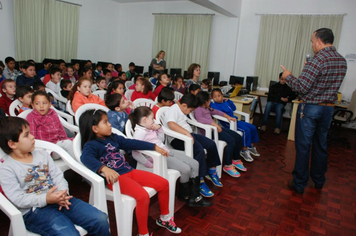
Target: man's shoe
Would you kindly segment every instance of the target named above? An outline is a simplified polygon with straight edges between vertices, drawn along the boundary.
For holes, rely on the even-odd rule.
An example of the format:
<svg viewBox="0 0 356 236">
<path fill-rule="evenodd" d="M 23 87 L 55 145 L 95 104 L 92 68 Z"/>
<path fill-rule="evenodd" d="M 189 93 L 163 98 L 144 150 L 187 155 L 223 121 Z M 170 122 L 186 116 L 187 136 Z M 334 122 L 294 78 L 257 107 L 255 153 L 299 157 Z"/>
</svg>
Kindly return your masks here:
<svg viewBox="0 0 356 236">
<path fill-rule="evenodd" d="M 297 189 L 294 185 L 292 180 L 289 180 L 288 183 L 288 188 L 294 191 L 299 194 L 303 194 L 304 193 L 304 189 Z"/>
<path fill-rule="evenodd" d="M 262 132 L 265 132 L 266 130 L 266 125 L 262 125 L 260 128 L 261 133 Z"/>
<path fill-rule="evenodd" d="M 249 151 L 245 150 L 247 151 L 240 151 L 240 156 L 244 158 L 245 160 L 245 161 L 249 162 L 253 162 L 254 160 L 251 156 Z"/>
<path fill-rule="evenodd" d="M 255 156 L 260 156 L 260 155 L 257 150 L 256 147 L 252 146 L 253 147 L 248 147 L 248 149 L 247 149 L 250 153 L 251 154 Z"/>
<path fill-rule="evenodd" d="M 274 134 L 275 134 L 279 135 L 280 133 L 280 129 L 279 128 L 275 128 L 274 130 Z"/>
</svg>

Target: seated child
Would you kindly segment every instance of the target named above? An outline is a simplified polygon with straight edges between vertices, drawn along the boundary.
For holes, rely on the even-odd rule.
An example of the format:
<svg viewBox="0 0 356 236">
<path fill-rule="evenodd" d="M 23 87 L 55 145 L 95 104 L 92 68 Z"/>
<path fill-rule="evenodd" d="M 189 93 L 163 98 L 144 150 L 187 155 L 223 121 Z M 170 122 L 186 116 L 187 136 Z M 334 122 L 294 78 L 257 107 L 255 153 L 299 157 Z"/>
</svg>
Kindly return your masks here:
<svg viewBox="0 0 356 236">
<path fill-rule="evenodd" d="M 31 133 L 35 138 L 57 144 L 57 145 L 61 147 L 66 151 L 74 158 L 73 148 L 73 144 L 72 139 L 68 138 L 66 133 L 59 119 L 58 115 L 55 110 L 51 109 L 51 104 L 49 96 L 46 92 L 38 91 L 32 94 L 32 104 L 33 110 L 26 118 L 30 125 Z"/>
<path fill-rule="evenodd" d="M 93 80 L 92 67 L 90 66 L 84 66 L 81 72 L 82 77 L 92 80 L 90 81 L 93 82 Z"/>
<path fill-rule="evenodd" d="M 82 105 L 89 103 L 96 103 L 105 106 L 105 104 L 104 100 L 103 100 L 97 96 L 92 94 L 91 91 L 92 80 L 86 77 L 83 77 L 79 79 L 79 80 L 72 89 L 69 94 L 68 98 L 71 102 L 71 105 L 74 112 L 76 112 L 78 108 Z"/>
<path fill-rule="evenodd" d="M 173 80 L 173 85 L 170 86 L 175 90 L 173 91 L 175 91 L 179 92 L 183 94 L 185 93 L 185 88 L 183 84 L 183 77 L 181 75 L 177 75 Z"/>
<path fill-rule="evenodd" d="M 61 89 L 60 87 L 61 75 L 61 69 L 57 67 L 51 67 L 50 69 L 50 73 L 51 79 L 46 85 L 46 87 L 50 89 L 57 94 L 59 94 Z"/>
<path fill-rule="evenodd" d="M 140 79 L 136 79 L 135 91 L 132 93 L 131 100 L 132 102 L 136 100 L 136 99 L 143 98 L 150 99 L 154 101 L 155 101 L 156 97 L 156 95 L 152 93 L 152 86 L 150 82 L 147 79 L 143 78 L 138 78 Z"/>
<path fill-rule="evenodd" d="M 51 60 L 47 59 L 45 59 L 44 58 L 43 63 L 44 68 L 40 70 L 37 74 L 39 78 L 41 78 L 45 76 L 48 72 L 49 68 L 50 68 L 52 63 L 51 64 Z"/>
<path fill-rule="evenodd" d="M 73 86 L 72 82 L 70 80 L 64 79 L 62 80 L 61 80 L 60 84 L 61 90 L 60 92 L 63 97 L 68 98 L 70 92 Z"/>
<path fill-rule="evenodd" d="M 243 146 L 242 150 L 239 154 L 248 162 L 254 161 L 250 154 L 256 156 L 260 156 L 254 144 L 260 141 L 259 140 L 257 129 L 254 125 L 243 121 L 237 121 L 237 130 L 243 132 Z M 234 110 L 236 110 L 236 107 L 233 102 L 229 99 L 225 99 L 220 89 L 214 89 L 212 92 L 212 96 L 213 100 L 210 104 L 210 107 L 214 109 L 219 110 L 225 113 L 231 117 L 238 118 L 234 114 Z M 222 126 L 226 128 L 230 127 L 228 123 L 224 122 L 221 122 Z"/>
<path fill-rule="evenodd" d="M 35 142 L 34 137 L 30 132 L 30 128 L 27 121 L 18 117 L 5 117 L 0 120 L 0 148 L 7 154 L 5 162 L 0 167 L 0 184 L 7 198 L 21 211 L 26 229 L 34 233 L 45 235 L 79 235 L 79 232 L 75 229 L 74 223 L 84 228 L 91 235 L 103 235 L 110 236 L 108 220 L 108 216 L 93 206 L 70 195 L 68 191 L 68 184 L 61 171 L 53 161 L 49 154 L 44 150 L 35 150 Z"/>
<path fill-rule="evenodd" d="M 105 78 L 100 76 L 99 75 L 96 79 L 96 84 L 98 88 L 96 89 L 99 90 L 106 90 L 107 88 L 107 83 Z"/>
<path fill-rule="evenodd" d="M 211 80 L 209 79 L 204 79 L 203 81 L 202 79 L 201 86 L 201 90 L 206 92 L 210 92 L 211 90 Z"/>
<path fill-rule="evenodd" d="M 39 81 L 40 82 L 36 82 L 33 84 L 33 88 L 34 92 L 41 90 L 42 91 L 46 91 L 45 88 L 46 88 L 43 82 Z"/>
<path fill-rule="evenodd" d="M 6 79 L 12 79 L 14 82 L 19 75 L 20 75 L 20 71 L 16 70 L 15 67 L 15 59 L 12 57 L 6 57 L 5 60 L 6 67 L 3 70 L 3 75 L 5 78 Z"/>
<path fill-rule="evenodd" d="M 102 66 L 99 62 L 97 65 L 96 63 L 96 68 L 94 72 L 94 77 L 96 78 L 101 75 L 102 70 Z"/>
<path fill-rule="evenodd" d="M 127 80 L 132 80 L 132 77 L 133 79 L 136 75 L 135 68 L 135 63 L 131 62 L 129 64 L 129 71 L 126 72 L 126 76 Z"/>
<path fill-rule="evenodd" d="M 155 87 L 154 93 L 157 97 L 158 95 L 162 89 L 163 87 L 167 87 L 170 83 L 171 81 L 167 74 L 165 73 L 163 73 L 159 75 L 157 84 L 156 85 L 156 89 Z"/>
<path fill-rule="evenodd" d="M 0 67 L 0 83 L 4 80 L 6 79 L 4 75 L 3 74 L 3 68 Z"/>
<path fill-rule="evenodd" d="M 223 187 L 223 186 L 216 172 L 216 166 L 221 165 L 220 159 L 216 145 L 214 141 L 202 135 L 193 133 L 192 129 L 187 121 L 187 115 L 191 113 L 197 106 L 197 101 L 195 96 L 191 94 L 186 94 L 181 99 L 180 103 L 175 104 L 168 109 L 165 114 L 165 122 L 170 129 L 177 132 L 187 136 L 193 139 L 194 143 L 193 147 L 194 157 L 199 163 L 200 189 L 200 194 L 206 197 L 211 197 L 215 194 L 212 192 L 204 181 L 204 177 L 212 181 L 215 186 L 219 187 Z M 170 143 L 173 148 L 180 150 L 184 150 L 184 143 L 182 140 L 169 138 Z M 208 150 L 207 151 L 207 158 L 205 161 L 205 153 L 204 149 Z M 207 167 L 209 169 L 207 172 Z"/>
<path fill-rule="evenodd" d="M 81 63 L 77 62 L 73 64 L 74 74 L 74 75 L 77 81 L 78 79 L 79 81 L 80 64 Z"/>
<path fill-rule="evenodd" d="M 119 63 L 118 63 L 114 65 L 114 70 L 118 72 L 118 73 L 122 72 L 122 65 Z"/>
<path fill-rule="evenodd" d="M 22 104 L 22 105 L 19 110 L 18 114 L 19 114 L 24 111 L 32 108 L 31 105 L 31 97 L 32 99 L 33 89 L 28 85 L 21 85 L 16 88 L 16 96 L 18 99 Z"/>
<path fill-rule="evenodd" d="M 61 75 L 64 75 L 66 72 L 66 62 L 62 59 L 60 59 L 59 62 L 59 67 L 61 70 Z"/>
<path fill-rule="evenodd" d="M 40 82 L 41 80 L 36 76 L 36 72 L 35 67 L 32 63 L 28 62 L 26 62 L 23 66 L 23 70 L 24 74 L 17 77 L 16 81 L 16 85 L 19 86 L 19 85 L 26 84 L 32 86 L 36 82 Z"/>
<path fill-rule="evenodd" d="M 121 81 L 126 82 L 127 81 L 126 74 L 125 72 L 121 71 L 121 73 L 120 71 L 118 75 L 120 76 L 118 77 Z"/>
<path fill-rule="evenodd" d="M 163 155 L 167 156 L 167 151 L 154 144 L 142 141 L 131 139 L 127 139 L 121 136 L 111 133 L 111 127 L 106 112 L 99 110 L 87 110 L 80 116 L 79 123 L 80 133 L 82 138 L 81 142 L 82 152 L 81 158 L 82 163 L 95 173 L 104 175 L 109 188 L 112 189 L 112 184 L 119 181 L 120 185 L 121 193 L 135 198 L 136 202 L 136 207 L 135 209 L 139 235 L 149 236 L 147 225 L 150 198 L 143 186 L 154 188 L 157 192 L 161 215 L 156 221 L 156 224 L 167 229 L 171 232 L 176 233 L 180 233 L 181 229 L 177 227 L 173 220 L 169 215 L 169 182 L 164 178 L 149 172 L 134 169 L 125 161 L 125 157 L 120 153 L 120 149 L 129 150 L 155 150 Z"/>
<path fill-rule="evenodd" d="M 14 80 L 10 79 L 5 79 L 1 84 L 1 91 L 0 104 L 0 108 L 8 115 L 10 115 L 9 110 L 9 108 L 15 97 L 16 93 L 16 84 Z"/>
<path fill-rule="evenodd" d="M 139 74 L 136 74 L 134 78 L 133 79 L 134 84 L 129 87 L 130 90 L 135 90 L 136 85 L 136 81 L 139 79 L 143 78 L 143 76 Z"/>
<path fill-rule="evenodd" d="M 129 107 L 133 110 L 134 108 L 132 102 L 130 101 L 125 100 L 123 96 L 121 94 L 115 93 L 107 96 L 105 102 L 106 106 L 110 109 L 107 114 L 108 118 L 109 121 L 112 127 L 117 129 L 123 133 L 125 133 L 125 125 L 128 119 L 128 114 L 125 110 Z"/>
<path fill-rule="evenodd" d="M 74 69 L 73 66 L 69 65 L 66 70 L 67 72 L 67 73 L 63 75 L 63 79 L 66 79 L 71 81 L 73 85 L 74 84 L 78 81 L 76 80 L 78 80 L 74 73 Z"/>
<path fill-rule="evenodd" d="M 107 97 L 110 94 L 117 93 L 122 95 L 124 99 L 128 101 L 124 94 L 125 91 L 124 90 L 125 86 L 123 81 L 119 80 L 116 80 L 109 84 L 106 95 Z M 125 110 L 127 114 L 129 114 L 131 113 L 131 109 L 130 106 Z"/>
<path fill-rule="evenodd" d="M 164 136 L 162 127 L 155 123 L 152 110 L 148 107 L 142 106 L 137 108 L 129 116 L 134 132 L 133 138 L 139 140 L 154 143 L 158 146 L 166 150 L 169 154 L 167 161 L 167 168 L 176 170 L 181 173 L 180 182 L 181 186 L 179 195 L 178 195 L 181 200 L 185 201 L 189 199 L 188 205 L 192 207 L 207 207 L 213 205 L 209 202 L 205 202 L 199 192 L 200 183 L 199 172 L 199 163 L 194 159 L 174 150 L 170 150 L 163 144 Z M 133 150 L 132 155 L 134 159 L 149 168 L 153 168 L 153 159 L 147 155 L 147 157 L 139 152 Z M 191 188 L 189 187 L 191 182 Z"/>
<path fill-rule="evenodd" d="M 159 94 L 157 98 L 158 103 L 153 106 L 152 109 L 154 116 L 154 118 L 156 118 L 156 114 L 159 108 L 160 108 L 164 106 L 170 106 L 173 104 L 174 98 L 175 98 L 173 89 L 169 87 L 164 87 Z"/>
<path fill-rule="evenodd" d="M 110 70 L 106 69 L 104 69 L 102 75 L 103 73 L 103 77 L 105 78 L 107 85 L 109 82 L 112 78 L 112 74 Z"/>
<path fill-rule="evenodd" d="M 240 159 L 240 152 L 242 145 L 242 137 L 235 131 L 231 130 L 228 128 L 222 127 L 213 120 L 212 115 L 218 115 L 226 118 L 230 121 L 235 121 L 236 119 L 218 110 L 215 110 L 209 107 L 210 105 L 210 97 L 208 92 L 202 91 L 197 94 L 198 108 L 195 109 L 194 114 L 197 121 L 204 124 L 211 125 L 217 127 L 219 140 L 224 140 L 227 144 L 225 151 L 225 165 L 222 170 L 229 175 L 236 178 L 240 177 L 240 173 L 234 167 L 242 171 L 247 171 Z"/>
<path fill-rule="evenodd" d="M 160 73 L 159 71 L 155 71 L 152 73 L 152 77 L 148 80 L 154 85 L 156 85 L 157 81 L 158 81 L 158 77 Z"/>
<path fill-rule="evenodd" d="M 188 91 L 190 94 L 197 95 L 201 90 L 201 86 L 198 84 L 191 84 L 188 89 Z"/>
</svg>

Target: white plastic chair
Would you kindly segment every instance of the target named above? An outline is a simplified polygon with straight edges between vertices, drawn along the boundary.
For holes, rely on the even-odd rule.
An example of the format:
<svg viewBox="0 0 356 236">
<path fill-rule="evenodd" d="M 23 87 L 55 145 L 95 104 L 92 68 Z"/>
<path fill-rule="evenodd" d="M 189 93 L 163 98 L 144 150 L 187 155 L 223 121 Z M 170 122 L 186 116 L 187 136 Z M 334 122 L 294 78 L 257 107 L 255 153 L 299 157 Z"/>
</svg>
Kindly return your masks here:
<svg viewBox="0 0 356 236">
<path fill-rule="evenodd" d="M 131 100 L 132 93 L 136 90 L 127 89 L 125 93 L 125 97 L 126 97 L 128 101 L 132 101 Z M 128 80 L 126 83 L 129 82 Z"/>
<path fill-rule="evenodd" d="M 98 86 L 94 83 L 93 85 L 92 83 L 91 90 L 92 93 L 97 90 Z"/>
<path fill-rule="evenodd" d="M 233 112 L 237 115 L 240 115 L 244 117 L 245 118 L 245 122 L 250 123 L 250 114 L 240 111 L 236 110 Z M 215 115 L 213 115 L 213 117 L 219 120 L 229 122 L 226 118 L 221 116 Z M 236 125 L 236 122 L 231 122 L 230 123 L 230 128 L 233 127 L 237 127 Z M 214 103 L 213 99 L 212 101 L 211 99 L 211 103 Z M 236 129 L 237 128 L 233 129 L 236 130 Z M 234 125 L 233 123 L 234 123 L 235 123 Z"/>
<path fill-rule="evenodd" d="M 157 102 L 150 100 L 152 99 L 140 98 L 138 99 L 137 99 L 134 101 L 133 102 L 134 108 L 141 107 L 139 106 L 144 106 L 148 107 L 152 109 L 152 108 L 156 103 Z"/>
<path fill-rule="evenodd" d="M 67 99 L 62 96 L 58 96 L 60 95 L 58 94 L 49 88 L 46 87 L 46 89 L 45 87 L 46 93 L 50 93 L 54 98 L 55 100 L 63 103 L 66 104 L 67 100 Z"/>
<path fill-rule="evenodd" d="M 134 84 L 134 82 L 132 81 L 126 81 L 125 84 L 125 89 L 128 90 L 130 89 L 128 88 Z M 125 96 L 126 96 L 126 95 L 125 94 Z"/>
<path fill-rule="evenodd" d="M 121 194 L 119 182 L 113 183 L 113 191 L 112 191 L 106 187 L 105 191 L 106 199 L 110 201 L 114 201 L 115 212 L 116 220 L 118 235 L 132 235 L 133 211 L 136 206 L 136 202 L 135 199 L 127 195 Z M 80 157 L 82 152 L 81 147 L 81 137 L 79 133 L 75 138 L 73 142 L 74 153 L 77 161 L 81 163 Z M 169 170 L 166 179 L 168 179 L 170 183 L 174 181 L 174 184 L 179 176 L 178 172 L 173 170 Z M 139 151 L 152 157 L 155 160 L 159 160 L 165 158 L 156 152 L 150 151 Z M 148 193 L 150 197 L 154 196 L 157 192 L 153 188 L 145 187 L 144 188 Z M 173 217 L 174 211 L 174 201 L 170 201 L 169 205 L 170 213 Z M 121 132 L 113 128 L 113 133 L 124 136 Z M 170 189 L 170 195 L 171 193 L 171 187 Z M 91 197 L 92 199 L 92 192 Z"/>
<path fill-rule="evenodd" d="M 9 108 L 9 112 L 10 116 L 17 116 L 16 113 L 18 113 L 22 105 L 22 101 L 21 103 L 18 99 L 16 99 L 10 104 Z"/>
<path fill-rule="evenodd" d="M 91 93 L 99 97 L 103 100 L 105 100 L 105 96 L 107 92 L 106 90 L 97 90 Z"/>
<path fill-rule="evenodd" d="M 93 196 L 93 206 L 107 214 L 107 208 L 106 199 L 104 193 L 105 190 L 104 181 L 101 177 L 90 171 L 76 161 L 66 152 L 61 148 L 55 144 L 40 140 L 36 140 L 35 145 L 36 149 L 41 149 L 46 150 L 49 152 L 56 152 L 66 164 L 71 169 L 86 179 L 91 183 L 91 189 L 90 191 Z M 9 218 L 11 222 L 10 225 L 9 235 L 18 236 L 30 236 L 39 235 L 26 230 L 22 214 L 4 195 L 0 193 L 0 208 Z M 86 235 L 87 233 L 82 227 L 76 226 L 81 235 Z M 0 157 L 3 157 L 4 153 L 0 148 Z"/>
<path fill-rule="evenodd" d="M 233 87 L 231 85 L 227 85 L 225 86 L 224 86 L 220 88 L 222 93 L 225 94 L 229 93 L 227 92 Z"/>
<path fill-rule="evenodd" d="M 76 112 L 75 117 L 75 121 L 78 126 L 79 126 L 79 119 L 82 114 L 87 110 L 92 109 L 99 109 L 104 111 L 107 112 L 109 111 L 109 108 L 106 107 L 99 104 L 93 103 L 88 103 L 79 107 Z"/>
<path fill-rule="evenodd" d="M 75 114 L 73 110 L 71 105 L 71 101 L 69 99 L 66 104 L 66 111 L 69 112 L 73 117 Z"/>
<path fill-rule="evenodd" d="M 183 96 L 183 94 L 177 91 L 174 91 L 174 94 L 175 98 L 173 98 L 177 101 L 179 101 Z"/>
</svg>

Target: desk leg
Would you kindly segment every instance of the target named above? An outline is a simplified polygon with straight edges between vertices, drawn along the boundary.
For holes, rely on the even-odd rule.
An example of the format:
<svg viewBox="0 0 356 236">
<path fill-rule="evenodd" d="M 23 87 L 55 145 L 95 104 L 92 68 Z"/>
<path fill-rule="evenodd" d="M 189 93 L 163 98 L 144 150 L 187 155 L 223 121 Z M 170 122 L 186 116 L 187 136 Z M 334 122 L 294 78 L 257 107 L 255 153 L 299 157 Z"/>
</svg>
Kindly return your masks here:
<svg viewBox="0 0 356 236">
<path fill-rule="evenodd" d="M 293 109 L 291 117 L 290 125 L 288 135 L 288 140 L 293 141 L 295 141 L 295 132 L 296 118 L 298 106 L 300 104 L 296 103 L 293 103 Z"/>
</svg>

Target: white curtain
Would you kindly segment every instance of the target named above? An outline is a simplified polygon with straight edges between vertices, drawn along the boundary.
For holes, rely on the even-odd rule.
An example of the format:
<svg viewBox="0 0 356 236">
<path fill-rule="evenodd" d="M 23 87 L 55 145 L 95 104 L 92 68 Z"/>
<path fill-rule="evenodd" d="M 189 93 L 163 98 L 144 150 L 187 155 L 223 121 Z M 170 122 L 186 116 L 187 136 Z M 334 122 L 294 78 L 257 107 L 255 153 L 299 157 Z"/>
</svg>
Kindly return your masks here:
<svg viewBox="0 0 356 236">
<path fill-rule="evenodd" d="M 33 59 L 36 61 L 41 61 L 45 58 L 62 59 L 66 61 L 77 57 L 79 22 L 79 6 L 56 1 L 54 0 L 14 0 L 15 35 L 16 59 L 21 60 Z"/>
<path fill-rule="evenodd" d="M 155 15 L 154 34 L 152 49 L 152 58 L 155 57 L 158 51 L 163 50 L 166 52 L 165 59 L 167 63 L 167 68 L 181 68 L 182 72 L 187 69 L 191 63 L 197 63 L 201 65 L 201 73 L 200 80 L 205 79 L 207 75 L 209 63 L 209 49 L 212 15 Z"/>
<path fill-rule="evenodd" d="M 262 15 L 259 35 L 259 39 L 256 58 L 255 71 L 255 75 L 259 76 L 260 80 L 259 82 L 261 87 L 268 87 L 271 80 L 278 81 L 278 74 L 281 72 L 280 65 L 284 65 L 287 69 L 291 70 L 294 75 L 299 75 L 303 68 L 306 54 L 314 55 L 311 46 L 311 38 L 314 31 L 320 28 L 328 28 L 332 29 L 335 38 L 334 43 L 334 47 L 338 46 L 343 19 L 343 15 Z"/>
</svg>

